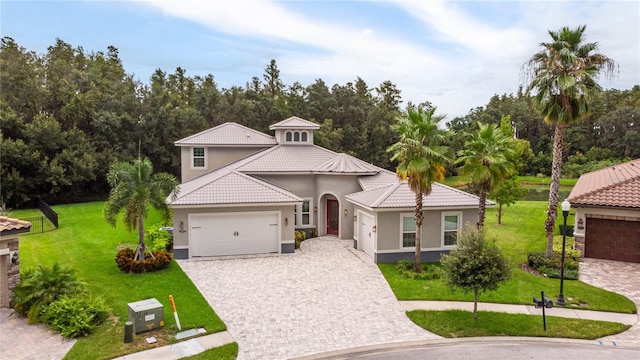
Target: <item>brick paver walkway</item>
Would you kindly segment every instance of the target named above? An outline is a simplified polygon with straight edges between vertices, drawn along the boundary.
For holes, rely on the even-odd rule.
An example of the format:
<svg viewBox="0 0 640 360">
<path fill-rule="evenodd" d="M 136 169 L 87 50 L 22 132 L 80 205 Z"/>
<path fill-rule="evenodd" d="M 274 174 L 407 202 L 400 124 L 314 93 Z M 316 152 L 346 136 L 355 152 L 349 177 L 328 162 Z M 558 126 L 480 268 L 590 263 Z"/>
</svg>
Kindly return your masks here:
<svg viewBox="0 0 640 360">
<path fill-rule="evenodd" d="M 29 325 L 25 318 L 13 313 L 13 309 L 2 308 L 0 311 L 0 359 L 23 360 L 45 360 L 62 359 L 75 343 L 75 340 L 68 340 L 49 330 L 46 326 L 39 324 Z"/>
<path fill-rule="evenodd" d="M 353 241 L 338 240 L 334 238 L 320 238 L 303 241 L 301 250 L 292 255 L 264 256 L 244 258 L 205 260 L 177 260 L 180 265 L 196 285 L 227 326 L 229 332 L 239 344 L 239 359 L 281 359 L 361 346 L 404 341 L 434 339 L 439 337 L 420 328 L 408 319 L 378 268 L 365 253 L 352 249 Z"/>
<path fill-rule="evenodd" d="M 636 306 L 640 311 L 640 264 L 605 260 L 584 258 L 580 263 L 579 272 L 580 280 L 586 283 L 608 290 L 624 295 L 635 302 Z M 607 341 L 615 341 L 620 344 L 625 343 L 636 344 L 640 345 L 640 315 L 639 320 L 631 329 L 622 333 L 606 337 L 600 340 Z"/>
</svg>

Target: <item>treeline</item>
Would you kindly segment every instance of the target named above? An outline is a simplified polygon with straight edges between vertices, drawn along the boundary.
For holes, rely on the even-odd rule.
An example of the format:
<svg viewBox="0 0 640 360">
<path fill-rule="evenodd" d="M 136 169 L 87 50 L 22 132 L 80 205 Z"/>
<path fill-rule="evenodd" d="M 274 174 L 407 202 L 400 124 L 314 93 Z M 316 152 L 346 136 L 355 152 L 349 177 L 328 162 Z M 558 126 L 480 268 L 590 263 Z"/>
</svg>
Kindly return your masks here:
<svg viewBox="0 0 640 360">
<path fill-rule="evenodd" d="M 276 62 L 270 61 L 261 77 L 254 77 L 242 86 L 219 88 L 212 75 L 189 77 L 180 66 L 172 74 L 157 69 L 146 84 L 126 72 L 115 47 L 108 47 L 106 52 L 88 52 L 58 39 L 43 55 L 21 47 L 12 38 L 4 37 L 1 44 L 0 58 L 1 204 L 19 208 L 38 196 L 53 204 L 106 198 L 109 189 L 104 177 L 113 161 L 130 161 L 141 155 L 151 160 L 157 172 L 169 172 L 179 177 L 179 152 L 172 143 L 176 140 L 222 123 L 232 121 L 269 133 L 268 126 L 293 115 L 317 122 L 322 125 L 314 137 L 317 144 L 339 152 L 345 152 L 391 170 L 395 169 L 386 150 L 395 140 L 391 126 L 404 107 L 418 106 L 410 103 L 403 104 L 400 89 L 389 80 L 371 88 L 363 79 L 329 86 L 321 78 L 308 85 L 297 83 L 287 85 L 282 82 Z M 638 123 L 640 104 L 640 86 L 626 91 L 608 91 L 593 103 L 593 116 L 569 129 L 567 134 L 569 159 L 581 169 L 612 161 L 640 157 Z M 502 115 L 510 114 L 517 136 L 530 142 L 532 151 L 521 172 L 531 174 L 549 174 L 551 166 L 552 129 L 534 113 L 526 96 L 520 92 L 515 95 L 494 96 L 486 106 L 471 110 L 468 115 L 454 119 L 446 125 L 452 130 L 450 145 L 456 151 L 464 145 L 463 131 L 474 129 L 476 121 L 499 123 Z M 448 171 L 452 175 L 457 170 L 452 166 Z M 427 101 L 419 106 L 432 106 Z"/>
</svg>

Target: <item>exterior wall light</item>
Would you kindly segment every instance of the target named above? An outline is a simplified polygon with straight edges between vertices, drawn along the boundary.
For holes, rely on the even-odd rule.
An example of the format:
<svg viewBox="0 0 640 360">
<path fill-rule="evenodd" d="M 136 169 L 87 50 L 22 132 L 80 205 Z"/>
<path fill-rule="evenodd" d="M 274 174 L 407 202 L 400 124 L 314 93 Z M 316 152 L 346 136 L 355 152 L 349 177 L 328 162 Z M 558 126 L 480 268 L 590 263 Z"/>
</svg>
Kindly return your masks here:
<svg viewBox="0 0 640 360">
<path fill-rule="evenodd" d="M 377 231 L 377 227 L 375 224 L 372 228 L 372 232 L 376 232 Z"/>
<path fill-rule="evenodd" d="M 348 213 L 348 211 L 345 207 L 344 212 L 345 217 Z"/>
</svg>

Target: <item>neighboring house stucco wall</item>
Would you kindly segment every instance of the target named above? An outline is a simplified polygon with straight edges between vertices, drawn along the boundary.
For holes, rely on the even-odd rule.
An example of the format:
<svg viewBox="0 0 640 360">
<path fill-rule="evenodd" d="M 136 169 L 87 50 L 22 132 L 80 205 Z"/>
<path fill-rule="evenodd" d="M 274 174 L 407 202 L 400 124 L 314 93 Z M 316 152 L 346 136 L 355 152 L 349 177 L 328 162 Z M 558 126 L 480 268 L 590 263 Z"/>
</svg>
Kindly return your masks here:
<svg viewBox="0 0 640 360">
<path fill-rule="evenodd" d="M 293 219 L 294 213 L 294 205 L 270 206 L 258 206 L 254 205 L 242 207 L 223 207 L 183 208 L 173 208 L 174 229 L 173 233 L 174 237 L 174 252 L 183 253 L 189 246 L 188 242 L 189 220 L 189 214 L 216 213 L 245 212 L 268 211 L 277 211 L 281 212 L 281 217 L 282 221 L 280 225 L 281 233 L 281 244 L 294 242 L 294 232 L 295 228 Z"/>
<path fill-rule="evenodd" d="M 268 146 L 260 147 L 216 147 L 194 146 L 181 146 L 181 182 L 185 182 L 188 180 L 206 173 L 210 171 L 231 163 L 262 150 L 268 148 Z M 206 168 L 200 169 L 192 169 L 192 153 L 191 149 L 194 147 L 204 147 L 206 151 Z"/>
</svg>

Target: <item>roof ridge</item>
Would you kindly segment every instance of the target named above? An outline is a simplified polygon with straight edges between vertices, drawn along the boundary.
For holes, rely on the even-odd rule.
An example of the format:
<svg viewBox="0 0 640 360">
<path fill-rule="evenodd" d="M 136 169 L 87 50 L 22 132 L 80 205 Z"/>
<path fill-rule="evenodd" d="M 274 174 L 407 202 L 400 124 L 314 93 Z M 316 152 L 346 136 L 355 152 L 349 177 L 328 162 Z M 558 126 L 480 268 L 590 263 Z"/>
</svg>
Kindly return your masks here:
<svg viewBox="0 0 640 360">
<path fill-rule="evenodd" d="M 439 186 L 447 188 L 464 195 L 470 196 L 479 200 L 479 196 L 476 195 L 450 186 L 443 184 L 439 182 L 435 182 L 432 184 L 435 184 Z M 489 201 L 488 198 L 487 201 Z"/>
<path fill-rule="evenodd" d="M 251 128 L 236 122 L 226 122 L 204 130 L 197 133 L 178 140 L 174 141 L 174 145 L 185 142 L 202 135 L 208 134 L 217 130 L 231 126 L 238 127 L 245 131 L 251 132 L 253 134 L 274 140 L 275 140 L 275 137 L 271 135 Z"/>
<path fill-rule="evenodd" d="M 265 186 L 284 195 L 295 198 L 300 199 L 298 196 L 280 187 L 270 183 L 257 177 L 252 176 L 241 172 L 237 170 L 232 170 L 229 174 L 233 173 L 245 178 L 257 184 Z"/>
<path fill-rule="evenodd" d="M 385 185 L 385 186 L 389 186 L 389 189 L 384 193 L 374 202 L 372 207 L 376 207 L 378 206 L 392 194 L 393 194 L 398 187 L 402 184 L 402 181 L 395 181 L 397 182 L 391 184 Z M 371 190 L 380 189 L 384 186 L 373 189 Z"/>
</svg>

